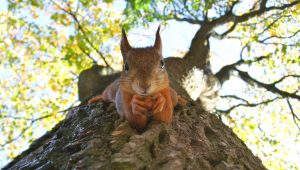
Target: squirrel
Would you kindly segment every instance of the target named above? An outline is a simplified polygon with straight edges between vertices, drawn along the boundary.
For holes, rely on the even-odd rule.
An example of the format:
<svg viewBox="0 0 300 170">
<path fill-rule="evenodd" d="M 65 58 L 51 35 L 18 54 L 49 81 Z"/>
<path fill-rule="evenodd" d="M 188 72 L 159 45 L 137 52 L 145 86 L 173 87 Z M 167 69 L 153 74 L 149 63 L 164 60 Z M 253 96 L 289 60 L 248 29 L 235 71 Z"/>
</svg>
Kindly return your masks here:
<svg viewBox="0 0 300 170">
<path fill-rule="evenodd" d="M 157 30 L 154 44 L 152 47 L 136 48 L 131 47 L 129 43 L 124 29 L 122 29 L 122 35 L 120 47 L 123 60 L 123 69 L 119 78 L 106 87 L 102 94 L 92 98 L 87 102 L 90 104 L 99 101 L 109 101 L 114 103 L 118 113 L 128 121 L 131 127 L 139 131 L 143 131 L 150 119 L 169 124 L 172 120 L 173 110 L 180 97 L 173 88 L 171 88 L 163 57 L 162 56 L 162 43 L 160 35 L 160 25 Z"/>
</svg>

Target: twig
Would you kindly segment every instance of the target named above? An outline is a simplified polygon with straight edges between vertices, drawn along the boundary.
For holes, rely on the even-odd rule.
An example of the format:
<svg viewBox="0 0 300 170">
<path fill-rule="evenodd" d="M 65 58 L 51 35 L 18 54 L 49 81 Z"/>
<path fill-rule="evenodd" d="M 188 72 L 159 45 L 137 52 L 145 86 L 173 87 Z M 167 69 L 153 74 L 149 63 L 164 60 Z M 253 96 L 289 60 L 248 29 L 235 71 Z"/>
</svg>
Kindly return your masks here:
<svg viewBox="0 0 300 170">
<path fill-rule="evenodd" d="M 242 98 L 235 95 L 226 95 L 224 96 L 219 96 L 222 98 L 232 98 L 243 101 L 244 102 L 248 104 L 249 104 L 248 100 Z"/>
<path fill-rule="evenodd" d="M 4 147 L 4 146 L 17 140 L 30 128 L 32 127 L 32 126 L 35 122 L 49 117 L 53 115 L 51 114 L 49 114 L 35 119 L 31 119 L 30 125 L 23 129 L 22 129 L 21 133 L 12 139 L 11 139 L 7 141 L 3 144 L 0 144 L 0 147 Z"/>
<path fill-rule="evenodd" d="M 80 50 L 89 58 L 93 61 L 93 64 L 97 64 L 97 62 L 94 58 L 89 55 L 91 54 L 87 52 L 80 46 L 79 45 Z"/>
<path fill-rule="evenodd" d="M 300 29 L 298 30 L 291 35 L 289 36 L 274 36 L 266 37 L 266 38 L 262 40 L 258 40 L 260 41 L 258 42 L 265 43 L 265 41 L 270 39 L 273 38 L 286 39 L 291 38 L 297 35 L 300 31 Z"/>
<path fill-rule="evenodd" d="M 298 123 L 296 122 L 299 121 L 300 121 L 299 117 L 298 117 L 294 111 L 290 102 L 288 98 L 286 98 L 286 100 L 288 104 L 290 110 L 292 114 L 294 123 L 295 123 L 299 131 L 300 131 L 300 127 Z"/>
</svg>

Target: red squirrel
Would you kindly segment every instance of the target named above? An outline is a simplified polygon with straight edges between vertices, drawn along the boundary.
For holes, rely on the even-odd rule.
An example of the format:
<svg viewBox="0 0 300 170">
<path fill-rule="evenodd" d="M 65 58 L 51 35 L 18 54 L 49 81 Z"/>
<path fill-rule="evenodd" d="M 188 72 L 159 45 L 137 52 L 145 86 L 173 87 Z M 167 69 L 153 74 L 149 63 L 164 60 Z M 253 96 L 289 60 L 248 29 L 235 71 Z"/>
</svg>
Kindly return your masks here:
<svg viewBox="0 0 300 170">
<path fill-rule="evenodd" d="M 154 120 L 166 123 L 170 123 L 172 120 L 173 110 L 178 101 L 177 93 L 170 87 L 169 80 L 162 54 L 162 44 L 160 36 L 160 27 L 157 29 L 155 42 L 152 47 L 138 48 L 134 48 L 130 46 L 124 29 L 122 29 L 122 37 L 120 46 L 123 59 L 123 69 L 119 78 L 109 85 L 106 88 L 101 95 L 95 97 L 89 100 L 89 104 L 100 100 L 109 101 L 115 103 L 118 113 L 128 121 L 131 127 L 139 131 L 144 130 L 151 116 Z"/>
</svg>

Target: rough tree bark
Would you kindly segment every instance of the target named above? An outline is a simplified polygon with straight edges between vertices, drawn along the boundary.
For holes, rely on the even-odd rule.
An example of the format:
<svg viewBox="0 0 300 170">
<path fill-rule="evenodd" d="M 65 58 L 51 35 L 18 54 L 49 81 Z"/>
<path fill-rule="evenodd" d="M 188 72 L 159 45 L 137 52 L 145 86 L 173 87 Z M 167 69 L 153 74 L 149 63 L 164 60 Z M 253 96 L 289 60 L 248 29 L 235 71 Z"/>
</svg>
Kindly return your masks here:
<svg viewBox="0 0 300 170">
<path fill-rule="evenodd" d="M 3 169 L 103 169 L 174 169 L 190 169 L 201 170 L 214 169 L 219 170 L 230 169 L 261 170 L 265 169 L 261 162 L 232 131 L 232 130 L 223 124 L 216 116 L 204 111 L 200 105 L 194 102 L 190 102 L 187 107 L 177 106 L 172 124 L 168 126 L 155 122 L 150 123 L 147 129 L 144 133 L 140 134 L 130 128 L 127 122 L 120 121 L 117 113 L 113 105 L 109 103 L 101 103 L 79 107 L 69 111 L 67 118 L 54 127 L 52 130 L 30 145 L 29 149 L 25 151 L 11 162 Z"/>
</svg>

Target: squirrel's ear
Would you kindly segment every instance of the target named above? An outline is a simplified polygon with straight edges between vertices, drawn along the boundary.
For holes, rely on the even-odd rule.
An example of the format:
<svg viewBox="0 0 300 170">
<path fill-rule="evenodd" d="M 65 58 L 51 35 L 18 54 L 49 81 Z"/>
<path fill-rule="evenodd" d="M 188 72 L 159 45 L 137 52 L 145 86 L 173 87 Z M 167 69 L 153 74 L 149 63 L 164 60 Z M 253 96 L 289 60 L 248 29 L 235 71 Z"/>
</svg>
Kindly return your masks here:
<svg viewBox="0 0 300 170">
<path fill-rule="evenodd" d="M 162 44 L 160 34 L 160 26 L 159 26 L 156 33 L 156 37 L 155 42 L 153 48 L 160 54 L 162 54 Z"/>
<path fill-rule="evenodd" d="M 123 58 L 124 60 L 125 58 L 125 57 L 128 51 L 131 50 L 131 47 L 128 41 L 124 28 L 122 28 L 122 36 L 121 43 L 120 47 Z"/>
</svg>

